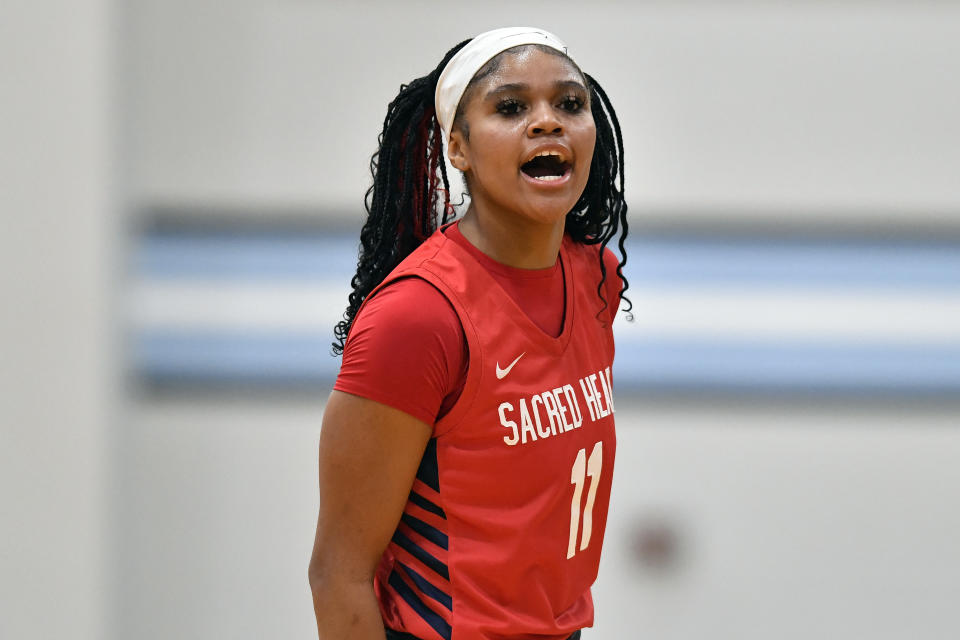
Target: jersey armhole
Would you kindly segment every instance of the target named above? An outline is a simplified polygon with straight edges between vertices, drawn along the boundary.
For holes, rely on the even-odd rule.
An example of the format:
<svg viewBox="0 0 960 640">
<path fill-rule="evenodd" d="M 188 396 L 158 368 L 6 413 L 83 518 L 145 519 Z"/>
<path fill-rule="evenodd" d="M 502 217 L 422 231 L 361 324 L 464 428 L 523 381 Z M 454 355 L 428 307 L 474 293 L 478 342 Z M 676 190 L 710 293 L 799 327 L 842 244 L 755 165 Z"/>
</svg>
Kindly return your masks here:
<svg viewBox="0 0 960 640">
<path fill-rule="evenodd" d="M 333 389 L 372 400 L 403 412 L 428 424 L 435 430 L 440 420 L 458 401 L 450 402 L 450 398 L 459 388 L 461 396 L 466 379 L 463 368 L 469 366 L 468 344 L 459 314 L 447 295 L 428 279 L 414 274 L 406 274 L 384 281 L 361 305 L 345 345 L 344 358 Z M 375 299 L 390 292 L 395 284 L 414 279 L 428 286 L 420 289 L 406 289 L 397 300 L 378 303 Z M 409 375 L 411 359 L 424 367 L 419 377 Z M 442 320 L 432 324 L 418 311 Z M 422 388 L 421 383 L 430 385 L 419 397 L 415 389 Z M 399 322 L 407 329 L 390 329 Z M 407 382 L 396 382 L 398 375 Z M 422 333 L 424 340 L 413 339 Z M 455 348 L 453 336 L 454 330 L 457 334 Z"/>
<path fill-rule="evenodd" d="M 475 399 L 479 390 L 482 370 L 482 352 L 479 348 L 479 340 L 477 330 L 456 294 L 439 279 L 435 280 L 424 278 L 440 291 L 452 306 L 459 317 L 463 334 L 466 340 L 467 362 L 466 379 L 459 398 L 445 415 L 437 421 L 434 427 L 434 437 L 440 437 L 450 432 L 460 425 Z"/>
</svg>

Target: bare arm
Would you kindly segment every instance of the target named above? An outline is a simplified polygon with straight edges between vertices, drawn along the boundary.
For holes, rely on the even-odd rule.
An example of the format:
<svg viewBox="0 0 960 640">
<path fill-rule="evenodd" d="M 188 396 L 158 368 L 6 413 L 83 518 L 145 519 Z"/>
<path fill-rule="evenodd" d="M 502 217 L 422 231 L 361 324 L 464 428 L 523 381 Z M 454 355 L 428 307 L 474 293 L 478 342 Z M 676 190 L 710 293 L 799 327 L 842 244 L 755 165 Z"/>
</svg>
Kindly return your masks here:
<svg viewBox="0 0 960 640">
<path fill-rule="evenodd" d="M 320 640 L 384 640 L 383 624 L 373 590 L 373 576 L 380 558 L 392 535 L 399 520 L 432 429 L 425 423 L 391 407 L 353 395 L 333 391 L 325 409 L 319 445 L 319 515 L 309 575 Z"/>
</svg>

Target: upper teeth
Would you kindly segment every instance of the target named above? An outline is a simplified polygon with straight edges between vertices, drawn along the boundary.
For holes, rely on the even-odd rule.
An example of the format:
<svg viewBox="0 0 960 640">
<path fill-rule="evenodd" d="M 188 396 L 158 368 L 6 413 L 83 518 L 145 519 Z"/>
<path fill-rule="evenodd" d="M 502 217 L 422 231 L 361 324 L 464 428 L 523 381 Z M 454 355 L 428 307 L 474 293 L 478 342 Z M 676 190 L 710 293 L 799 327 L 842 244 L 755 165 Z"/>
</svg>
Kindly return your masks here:
<svg viewBox="0 0 960 640">
<path fill-rule="evenodd" d="M 557 158 L 561 163 L 565 161 L 565 157 L 561 153 L 554 151 L 544 151 L 537 153 L 534 157 L 548 156 L 552 156 Z"/>
</svg>

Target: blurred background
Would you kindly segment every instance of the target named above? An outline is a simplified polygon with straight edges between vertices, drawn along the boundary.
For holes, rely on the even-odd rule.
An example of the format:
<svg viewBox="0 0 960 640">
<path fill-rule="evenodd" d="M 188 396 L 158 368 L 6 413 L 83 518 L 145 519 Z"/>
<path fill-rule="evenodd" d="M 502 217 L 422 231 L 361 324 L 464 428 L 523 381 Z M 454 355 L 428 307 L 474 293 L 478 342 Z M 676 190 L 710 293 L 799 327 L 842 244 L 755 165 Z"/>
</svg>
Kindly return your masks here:
<svg viewBox="0 0 960 640">
<path fill-rule="evenodd" d="M 4 263 L 0 427 L 0 638 L 307 638 L 316 636 L 306 574 L 316 516 L 316 449 L 323 406 L 339 364 L 328 351 L 353 271 L 369 163 L 387 104 L 402 84 L 432 69 L 451 45 L 488 28 L 525 23 L 545 27 L 566 40 L 575 59 L 607 89 L 623 125 L 631 222 L 627 271 L 636 320 L 617 319 L 616 389 L 619 456 L 591 639 L 960 638 L 960 401 L 960 2 L 580 2 L 480 3 L 162 0 L 7 3 L 0 19 L 0 204 Z"/>
</svg>

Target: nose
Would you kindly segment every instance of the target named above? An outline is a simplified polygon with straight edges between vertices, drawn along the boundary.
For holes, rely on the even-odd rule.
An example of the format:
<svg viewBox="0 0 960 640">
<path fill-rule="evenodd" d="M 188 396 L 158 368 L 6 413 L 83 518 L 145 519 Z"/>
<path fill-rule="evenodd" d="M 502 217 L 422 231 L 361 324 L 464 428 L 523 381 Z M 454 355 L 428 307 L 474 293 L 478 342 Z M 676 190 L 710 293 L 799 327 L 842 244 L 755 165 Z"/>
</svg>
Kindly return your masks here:
<svg viewBox="0 0 960 640">
<path fill-rule="evenodd" d="M 563 126 L 552 105 L 543 103 L 540 103 L 532 112 L 527 128 L 527 136 L 532 137 L 548 134 L 556 135 L 563 131 Z"/>
</svg>

